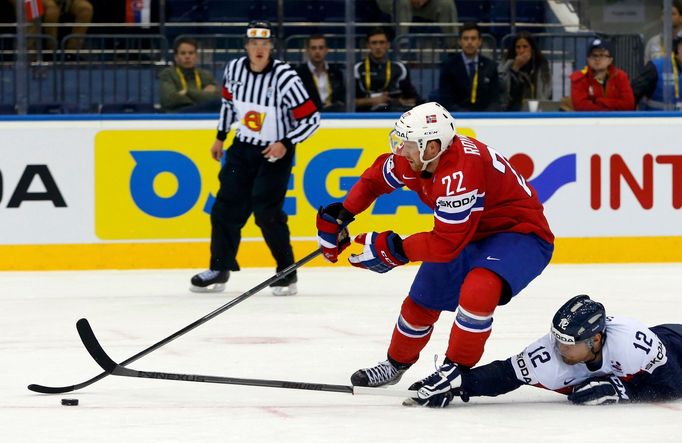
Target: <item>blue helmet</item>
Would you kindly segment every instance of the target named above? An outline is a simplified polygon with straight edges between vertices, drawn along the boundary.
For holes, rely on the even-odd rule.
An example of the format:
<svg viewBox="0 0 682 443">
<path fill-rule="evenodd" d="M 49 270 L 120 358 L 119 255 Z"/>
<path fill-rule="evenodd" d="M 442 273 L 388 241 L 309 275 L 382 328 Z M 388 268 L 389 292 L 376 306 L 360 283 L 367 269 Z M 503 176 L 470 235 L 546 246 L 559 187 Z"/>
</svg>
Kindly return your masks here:
<svg viewBox="0 0 682 443">
<path fill-rule="evenodd" d="M 606 325 L 606 314 L 604 306 L 601 303 L 591 300 L 589 296 L 584 294 L 573 297 L 560 308 L 553 317 L 551 329 L 552 336 L 560 343 L 567 344 L 574 344 L 578 342 L 592 338 L 598 333 L 604 333 Z"/>
</svg>

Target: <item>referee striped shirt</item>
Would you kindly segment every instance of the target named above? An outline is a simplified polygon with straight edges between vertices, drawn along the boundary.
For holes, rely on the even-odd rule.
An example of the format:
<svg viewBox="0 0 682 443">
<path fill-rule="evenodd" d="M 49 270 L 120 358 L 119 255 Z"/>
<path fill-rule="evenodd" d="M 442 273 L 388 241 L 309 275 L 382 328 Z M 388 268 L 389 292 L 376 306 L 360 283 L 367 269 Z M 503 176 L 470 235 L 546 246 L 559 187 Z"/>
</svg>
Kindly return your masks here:
<svg viewBox="0 0 682 443">
<path fill-rule="evenodd" d="M 320 114 L 310 98 L 297 72 L 288 64 L 272 58 L 263 71 L 254 73 L 250 68 L 248 57 L 244 56 L 229 62 L 225 68 L 222 91 L 223 100 L 218 127 L 218 138 L 224 141 L 232 123 L 238 122 L 236 137 L 240 141 L 260 147 L 265 147 L 277 141 L 282 142 L 288 149 L 312 135 L 319 128 Z"/>
</svg>

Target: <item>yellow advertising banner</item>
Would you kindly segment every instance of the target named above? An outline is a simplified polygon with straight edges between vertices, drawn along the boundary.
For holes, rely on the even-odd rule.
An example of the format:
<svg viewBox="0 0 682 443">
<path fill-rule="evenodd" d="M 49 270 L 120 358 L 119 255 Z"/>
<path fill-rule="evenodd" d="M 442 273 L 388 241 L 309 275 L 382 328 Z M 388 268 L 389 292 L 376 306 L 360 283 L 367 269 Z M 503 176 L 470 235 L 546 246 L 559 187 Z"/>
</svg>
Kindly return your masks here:
<svg viewBox="0 0 682 443">
<path fill-rule="evenodd" d="M 210 238 L 210 209 L 219 187 L 218 176 L 220 164 L 211 158 L 209 149 L 214 139 L 214 130 L 106 130 L 98 133 L 95 139 L 95 224 L 97 236 L 103 240 L 169 240 Z M 311 239 L 315 237 L 315 215 L 318 207 L 342 199 L 366 168 L 381 154 L 388 151 L 387 129 L 379 128 L 330 128 L 320 130 L 304 143 L 298 146 L 284 209 L 288 215 L 292 238 Z M 432 211 L 418 199 L 416 194 L 408 190 L 399 190 L 380 198 L 353 226 L 354 231 L 399 229 L 402 235 L 432 229 Z M 260 231 L 251 218 L 242 233 L 245 240 L 261 238 Z M 229 147 L 231 138 L 224 145 Z"/>
</svg>

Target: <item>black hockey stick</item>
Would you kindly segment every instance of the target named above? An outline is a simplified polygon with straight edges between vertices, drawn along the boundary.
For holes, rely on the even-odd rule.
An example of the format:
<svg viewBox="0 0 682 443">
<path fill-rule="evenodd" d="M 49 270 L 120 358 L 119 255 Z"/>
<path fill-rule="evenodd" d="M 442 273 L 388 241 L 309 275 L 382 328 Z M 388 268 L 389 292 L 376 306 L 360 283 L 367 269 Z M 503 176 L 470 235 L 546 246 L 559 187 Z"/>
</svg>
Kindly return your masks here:
<svg viewBox="0 0 682 443">
<path fill-rule="evenodd" d="M 120 363 L 120 366 L 125 366 L 152 352 L 210 320 L 262 290 L 276 281 L 290 274 L 322 253 L 322 249 L 317 249 L 300 260 L 284 269 L 268 279 L 201 318 L 160 341 L 129 358 Z M 100 374 L 88 380 L 75 385 L 59 387 L 52 387 L 35 384 L 28 385 L 29 390 L 40 393 L 52 394 L 65 393 L 81 389 L 90 385 L 100 380 L 108 375 L 107 371 Z"/>
<path fill-rule="evenodd" d="M 415 393 L 404 390 L 394 390 L 382 388 L 359 387 L 355 386 L 288 381 L 261 379 L 251 379 L 217 376 L 159 372 L 150 372 L 131 369 L 118 364 L 106 353 L 97 339 L 87 319 L 80 319 L 77 323 L 77 329 L 84 346 L 96 362 L 109 374 L 118 376 L 194 382 L 252 386 L 278 388 L 332 392 L 362 395 L 398 396 L 404 398 L 408 398 Z"/>
</svg>

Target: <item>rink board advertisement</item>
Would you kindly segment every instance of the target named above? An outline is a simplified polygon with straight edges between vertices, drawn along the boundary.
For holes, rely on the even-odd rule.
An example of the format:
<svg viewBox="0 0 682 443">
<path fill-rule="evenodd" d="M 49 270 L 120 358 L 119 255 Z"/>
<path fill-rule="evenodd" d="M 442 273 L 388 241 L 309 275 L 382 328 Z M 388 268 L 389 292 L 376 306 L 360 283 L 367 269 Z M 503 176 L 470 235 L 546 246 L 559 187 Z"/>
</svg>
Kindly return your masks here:
<svg viewBox="0 0 682 443">
<path fill-rule="evenodd" d="M 209 215 L 218 186 L 219 163 L 211 159 L 209 149 L 215 136 L 213 120 L 19 120 L 0 123 L 0 269 L 54 269 L 204 267 L 208 261 Z M 514 168 L 532 184 L 545 206 L 546 214 L 557 239 L 554 263 L 682 261 L 682 140 L 679 136 L 681 117 L 569 118 L 533 118 L 457 118 L 459 133 L 480 139 L 507 157 Z M 387 136 L 393 119 L 347 119 L 324 119 L 320 131 L 296 148 L 296 158 L 285 203 L 296 254 L 300 257 L 315 249 L 315 216 L 318 206 L 341 200 L 376 156 L 388 150 Z M 402 235 L 432 229 L 433 213 L 410 190 L 400 190 L 382 197 L 351 225 L 351 233 L 392 229 Z M 239 259 L 241 266 L 272 266 L 272 260 L 252 219 L 245 225 Z"/>
</svg>

